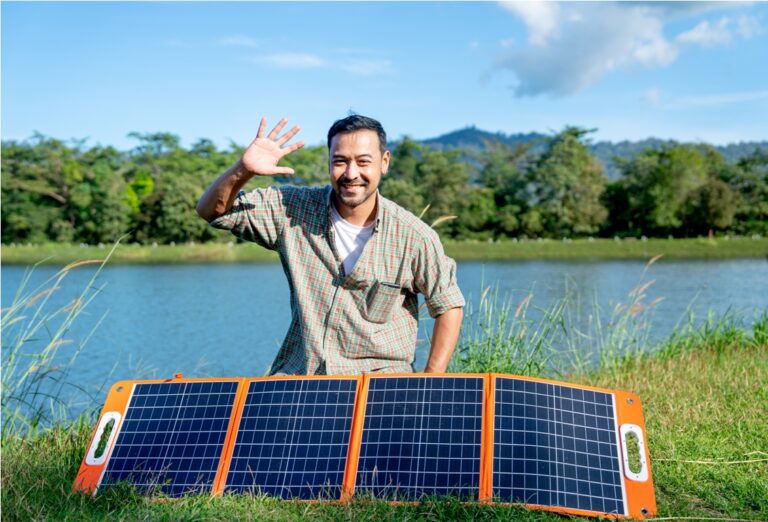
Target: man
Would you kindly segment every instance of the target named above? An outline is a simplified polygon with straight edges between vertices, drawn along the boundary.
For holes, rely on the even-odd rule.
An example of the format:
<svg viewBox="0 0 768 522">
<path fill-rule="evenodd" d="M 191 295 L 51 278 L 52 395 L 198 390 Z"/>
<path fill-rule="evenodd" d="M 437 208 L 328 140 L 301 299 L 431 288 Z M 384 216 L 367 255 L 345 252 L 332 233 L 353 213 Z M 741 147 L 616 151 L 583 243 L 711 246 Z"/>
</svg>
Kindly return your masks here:
<svg viewBox="0 0 768 522">
<path fill-rule="evenodd" d="M 355 114 L 334 123 L 328 134 L 330 186 L 306 188 L 280 186 L 246 192 L 239 191 L 251 177 L 292 174 L 294 170 L 277 165 L 281 158 L 304 146 L 302 141 L 286 145 L 299 131 L 298 125 L 279 137 L 288 120 L 282 119 L 266 137 L 266 120 L 262 118 L 257 135 L 238 162 L 212 183 L 197 204 L 197 212 L 214 226 L 278 252 L 290 286 L 292 322 L 282 346 L 272 366 L 270 374 L 352 374 L 372 372 L 412 372 L 414 363 L 418 316 L 418 292 L 424 295 L 429 312 L 435 322 L 426 372 L 445 372 L 458 339 L 464 301 L 456 282 L 454 261 L 445 256 L 437 234 L 417 217 L 378 194 L 378 183 L 388 170 L 391 154 L 386 148 L 386 135 L 379 121 Z"/>
</svg>

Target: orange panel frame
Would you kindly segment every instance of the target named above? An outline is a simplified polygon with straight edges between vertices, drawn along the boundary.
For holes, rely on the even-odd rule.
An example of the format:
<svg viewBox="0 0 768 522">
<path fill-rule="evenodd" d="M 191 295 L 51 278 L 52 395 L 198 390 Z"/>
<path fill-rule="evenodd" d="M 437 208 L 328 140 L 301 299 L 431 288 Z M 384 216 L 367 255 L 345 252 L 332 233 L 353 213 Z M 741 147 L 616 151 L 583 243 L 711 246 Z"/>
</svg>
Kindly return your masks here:
<svg viewBox="0 0 768 522">
<path fill-rule="evenodd" d="M 241 413 L 242 406 L 238 409 L 239 400 L 245 393 L 244 378 L 183 378 L 179 376 L 170 379 L 142 380 L 133 380 L 119 381 L 111 387 L 99 417 L 99 421 L 93 431 L 84 457 L 73 485 L 73 491 L 94 495 L 108 463 L 123 422 L 130 398 L 135 385 L 195 382 L 235 382 L 238 386 L 235 395 L 236 399 L 230 417 L 216 475 L 212 485 L 212 491 L 216 492 L 215 487 L 222 479 L 221 475 L 224 470 L 225 460 L 222 458 L 233 444 L 237 426 L 236 421 Z M 99 464 L 88 464 L 88 458 L 99 434 L 99 428 L 107 415 L 111 415 L 116 413 L 120 415 L 119 420 L 115 424 L 111 432 L 112 435 L 104 449 L 104 454 Z"/>
</svg>

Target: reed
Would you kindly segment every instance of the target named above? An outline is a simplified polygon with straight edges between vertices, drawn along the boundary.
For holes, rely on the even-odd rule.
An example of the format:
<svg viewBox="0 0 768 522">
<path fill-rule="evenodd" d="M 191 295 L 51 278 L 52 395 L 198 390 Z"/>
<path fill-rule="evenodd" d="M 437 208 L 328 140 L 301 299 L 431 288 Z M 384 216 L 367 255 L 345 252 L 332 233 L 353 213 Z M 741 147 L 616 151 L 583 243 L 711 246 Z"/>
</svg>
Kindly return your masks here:
<svg viewBox="0 0 768 522">
<path fill-rule="evenodd" d="M 79 395 L 88 394 L 87 390 L 68 379 L 69 371 L 106 315 L 102 314 L 86 336 L 77 341 L 67 337 L 72 327 L 103 288 L 97 285 L 98 276 L 117 246 L 115 243 L 104 259 L 80 260 L 67 265 L 37 287 L 29 289 L 34 267 L 27 270 L 10 306 L 3 309 L 0 318 L 0 328 L 2 332 L 2 396 L 0 400 L 2 413 L 2 428 L 0 436 L 5 440 L 12 435 L 31 435 L 69 419 L 70 402 L 68 397 L 73 390 Z M 99 265 L 80 293 L 65 306 L 54 308 L 51 304 L 51 297 L 62 289 L 66 279 L 74 270 L 90 265 Z M 92 396 L 89 405 L 94 403 Z"/>
</svg>

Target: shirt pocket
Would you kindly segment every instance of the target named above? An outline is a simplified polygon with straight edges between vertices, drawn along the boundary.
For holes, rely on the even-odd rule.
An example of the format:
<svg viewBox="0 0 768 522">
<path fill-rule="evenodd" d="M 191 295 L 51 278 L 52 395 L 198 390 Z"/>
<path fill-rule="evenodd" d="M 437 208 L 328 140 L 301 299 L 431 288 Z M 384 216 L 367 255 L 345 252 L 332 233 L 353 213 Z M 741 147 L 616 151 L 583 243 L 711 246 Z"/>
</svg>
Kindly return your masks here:
<svg viewBox="0 0 768 522">
<path fill-rule="evenodd" d="M 362 315 L 368 321 L 379 324 L 387 323 L 391 319 L 396 303 L 400 300 L 401 294 L 401 288 L 397 285 L 376 280 L 368 292 L 365 300 L 365 304 Z"/>
</svg>

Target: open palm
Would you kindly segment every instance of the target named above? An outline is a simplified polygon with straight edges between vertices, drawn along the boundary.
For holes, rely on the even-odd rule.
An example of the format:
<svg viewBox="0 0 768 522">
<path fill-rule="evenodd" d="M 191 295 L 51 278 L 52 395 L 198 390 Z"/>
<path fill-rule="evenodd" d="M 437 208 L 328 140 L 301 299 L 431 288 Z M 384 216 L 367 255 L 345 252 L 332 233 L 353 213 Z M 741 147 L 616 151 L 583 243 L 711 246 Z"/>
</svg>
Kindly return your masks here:
<svg viewBox="0 0 768 522">
<path fill-rule="evenodd" d="M 286 118 L 281 119 L 268 135 L 264 137 L 266 126 L 266 118 L 262 118 L 260 124 L 256 138 L 251 143 L 246 150 L 242 158 L 242 164 L 249 171 L 259 175 L 266 176 L 295 173 L 292 168 L 278 166 L 278 162 L 285 156 L 305 145 L 302 140 L 286 147 L 282 147 L 297 134 L 300 128 L 297 124 L 282 136 L 278 138 L 278 136 L 287 122 Z"/>
</svg>

